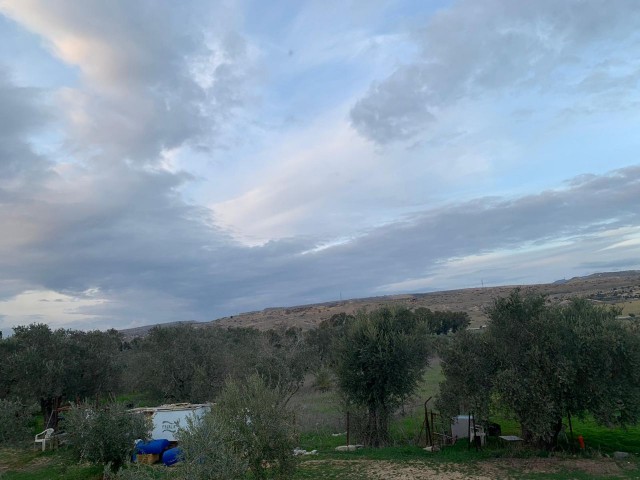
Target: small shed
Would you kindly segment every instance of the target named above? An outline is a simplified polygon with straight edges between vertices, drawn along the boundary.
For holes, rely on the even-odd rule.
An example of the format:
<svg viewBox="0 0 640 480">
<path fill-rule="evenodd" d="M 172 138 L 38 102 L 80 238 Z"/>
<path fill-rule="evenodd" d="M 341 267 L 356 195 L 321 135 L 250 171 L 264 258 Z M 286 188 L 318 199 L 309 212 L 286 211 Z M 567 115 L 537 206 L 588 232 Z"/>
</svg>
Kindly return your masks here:
<svg viewBox="0 0 640 480">
<path fill-rule="evenodd" d="M 185 426 L 187 417 L 200 418 L 211 409 L 212 404 L 208 403 L 202 404 L 178 403 L 176 404 L 169 404 L 156 407 L 146 407 L 133 409 L 129 412 L 136 413 L 141 413 L 152 418 L 152 424 L 151 439 L 166 439 L 172 442 L 176 441 L 175 435 L 179 426 Z"/>
</svg>

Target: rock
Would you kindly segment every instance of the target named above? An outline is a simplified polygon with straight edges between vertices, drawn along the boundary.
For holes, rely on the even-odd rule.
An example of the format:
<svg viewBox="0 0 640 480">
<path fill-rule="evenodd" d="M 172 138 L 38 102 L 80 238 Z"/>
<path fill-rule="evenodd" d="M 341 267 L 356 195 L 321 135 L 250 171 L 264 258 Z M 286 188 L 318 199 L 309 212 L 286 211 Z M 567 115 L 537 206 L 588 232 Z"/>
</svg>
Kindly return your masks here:
<svg viewBox="0 0 640 480">
<path fill-rule="evenodd" d="M 339 446 L 335 448 L 335 451 L 340 452 L 347 452 L 354 451 L 358 449 L 363 448 L 363 445 L 347 445 L 343 446 Z"/>
<path fill-rule="evenodd" d="M 299 448 L 295 448 L 293 451 L 293 455 L 295 456 L 306 455 L 317 455 L 318 453 L 318 451 L 316 450 L 308 451 L 304 449 Z"/>
<path fill-rule="evenodd" d="M 617 451 L 613 453 L 613 458 L 616 459 L 625 459 L 629 457 L 629 453 L 620 451 Z"/>
<path fill-rule="evenodd" d="M 423 449 L 427 452 L 436 452 L 440 450 L 440 447 L 436 445 L 432 446 L 428 446 Z"/>
</svg>

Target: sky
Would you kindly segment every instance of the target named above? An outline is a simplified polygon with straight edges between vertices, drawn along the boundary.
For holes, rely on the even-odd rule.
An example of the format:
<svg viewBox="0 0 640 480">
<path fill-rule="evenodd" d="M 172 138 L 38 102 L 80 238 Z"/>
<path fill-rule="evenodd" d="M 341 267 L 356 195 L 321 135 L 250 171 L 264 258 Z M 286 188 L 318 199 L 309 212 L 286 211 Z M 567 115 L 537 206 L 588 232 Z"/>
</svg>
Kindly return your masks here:
<svg viewBox="0 0 640 480">
<path fill-rule="evenodd" d="M 0 328 L 6 335 L 14 326 L 43 321 L 55 328 L 93 329 L 122 328 L 173 321 L 206 321 L 251 310 L 369 296 L 495 285 L 545 282 L 603 271 L 640 269 L 640 4 L 635 0 L 421 0 L 223 1 L 195 0 L 0 0 Z"/>
</svg>

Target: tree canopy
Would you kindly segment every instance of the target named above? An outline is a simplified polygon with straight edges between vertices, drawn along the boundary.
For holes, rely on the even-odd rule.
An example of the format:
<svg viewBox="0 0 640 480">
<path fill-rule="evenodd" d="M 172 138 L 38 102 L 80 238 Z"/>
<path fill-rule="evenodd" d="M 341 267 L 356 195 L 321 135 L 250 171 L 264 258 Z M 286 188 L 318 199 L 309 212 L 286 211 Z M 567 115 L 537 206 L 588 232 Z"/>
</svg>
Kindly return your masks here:
<svg viewBox="0 0 640 480">
<path fill-rule="evenodd" d="M 55 411 L 62 401 L 88 398 L 109 393 L 116 389 L 119 376 L 117 357 L 121 344 L 121 336 L 115 330 L 86 332 L 60 329 L 52 331 L 49 326 L 42 324 L 14 327 L 14 335 L 0 341 L 0 398 L 16 398 L 39 403 L 46 423 L 54 425 L 58 422 Z"/>
<path fill-rule="evenodd" d="M 338 360 L 336 364 L 336 371 L 340 388 L 352 403 L 366 409 L 367 413 L 367 423 L 364 434 L 364 444 L 377 447 L 385 445 L 390 441 L 388 428 L 390 415 L 405 397 L 414 392 L 428 361 L 427 336 L 425 326 L 412 312 L 404 308 L 392 309 L 383 308 L 369 313 L 360 312 L 353 321 L 348 324 L 338 348 Z"/>
<path fill-rule="evenodd" d="M 488 328 L 479 333 L 461 332 L 442 353 L 444 380 L 441 385 L 439 407 L 450 414 L 473 411 L 479 416 L 487 417 L 492 408 L 501 408 L 512 414 L 521 426 L 524 439 L 551 449 L 556 443 L 565 415 L 592 416 L 599 423 L 610 426 L 636 423 L 640 417 L 640 335 L 636 324 L 617 318 L 619 311 L 605 306 L 595 305 L 583 299 L 575 299 L 565 306 L 549 305 L 541 295 L 523 295 L 517 290 L 507 297 L 496 300 L 488 310 L 490 320 Z"/>
</svg>

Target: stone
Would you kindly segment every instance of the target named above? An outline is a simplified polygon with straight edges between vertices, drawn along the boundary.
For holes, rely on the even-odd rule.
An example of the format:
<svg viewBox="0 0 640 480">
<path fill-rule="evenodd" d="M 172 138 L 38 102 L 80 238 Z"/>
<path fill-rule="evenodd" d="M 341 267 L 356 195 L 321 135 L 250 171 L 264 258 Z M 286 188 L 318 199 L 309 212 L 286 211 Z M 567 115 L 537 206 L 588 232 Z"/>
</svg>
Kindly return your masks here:
<svg viewBox="0 0 640 480">
<path fill-rule="evenodd" d="M 346 445 L 342 446 L 335 447 L 335 451 L 340 452 L 347 452 L 354 451 L 358 449 L 363 448 L 363 445 Z"/>
</svg>

